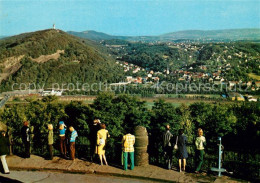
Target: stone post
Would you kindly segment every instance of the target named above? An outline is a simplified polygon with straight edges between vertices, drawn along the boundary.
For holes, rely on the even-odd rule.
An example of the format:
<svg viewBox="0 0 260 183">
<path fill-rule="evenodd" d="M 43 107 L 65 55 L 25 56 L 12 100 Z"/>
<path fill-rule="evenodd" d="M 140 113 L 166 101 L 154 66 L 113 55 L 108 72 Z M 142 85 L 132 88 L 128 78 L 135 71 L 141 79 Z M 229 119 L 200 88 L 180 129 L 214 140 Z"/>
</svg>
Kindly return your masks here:
<svg viewBox="0 0 260 183">
<path fill-rule="evenodd" d="M 148 140 L 148 134 L 146 128 L 141 126 L 137 126 L 134 131 L 135 139 L 135 165 L 137 166 L 141 166 L 148 165 L 149 163 L 149 156 L 147 152 Z"/>
</svg>

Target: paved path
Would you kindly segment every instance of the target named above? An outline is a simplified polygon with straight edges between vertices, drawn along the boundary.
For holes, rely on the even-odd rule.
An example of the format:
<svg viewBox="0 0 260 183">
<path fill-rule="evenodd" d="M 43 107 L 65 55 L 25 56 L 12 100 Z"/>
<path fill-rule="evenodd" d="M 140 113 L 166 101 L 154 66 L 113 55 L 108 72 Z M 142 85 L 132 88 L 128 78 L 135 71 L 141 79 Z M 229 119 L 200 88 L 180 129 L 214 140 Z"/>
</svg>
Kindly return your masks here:
<svg viewBox="0 0 260 183">
<path fill-rule="evenodd" d="M 52 171 L 66 173 L 93 174 L 107 176 L 114 176 L 135 179 L 150 181 L 165 182 L 212 182 L 230 182 L 234 183 L 239 181 L 230 178 L 225 176 L 219 179 L 218 177 L 214 176 L 209 176 L 205 174 L 201 175 L 200 173 L 199 175 L 192 173 L 181 173 L 175 170 L 168 170 L 161 168 L 157 166 L 150 165 L 144 166 L 136 166 L 133 171 L 129 170 L 125 171 L 120 167 L 112 166 L 103 166 L 90 162 L 77 159 L 75 161 L 67 160 L 57 157 L 52 160 L 46 160 L 40 156 L 31 155 L 31 158 L 27 159 L 22 158 L 17 156 L 7 156 L 7 162 L 11 171 L 14 170 L 44 171 Z"/>
<path fill-rule="evenodd" d="M 153 183 L 153 181 L 149 181 L 120 177 L 108 176 L 89 174 L 74 174 L 54 172 L 43 172 L 35 171 L 37 172 L 27 171 L 12 171 L 11 174 L 6 175 L 0 175 L 0 181 L 4 182 L 10 180 L 10 182 L 15 182 L 17 179 L 17 183 L 20 181 L 20 182 L 29 183 L 64 183 L 68 182 L 73 183 L 73 182 L 82 183 L 111 183 L 109 182 L 118 183 L 123 183 L 121 182 L 128 183 Z"/>
</svg>

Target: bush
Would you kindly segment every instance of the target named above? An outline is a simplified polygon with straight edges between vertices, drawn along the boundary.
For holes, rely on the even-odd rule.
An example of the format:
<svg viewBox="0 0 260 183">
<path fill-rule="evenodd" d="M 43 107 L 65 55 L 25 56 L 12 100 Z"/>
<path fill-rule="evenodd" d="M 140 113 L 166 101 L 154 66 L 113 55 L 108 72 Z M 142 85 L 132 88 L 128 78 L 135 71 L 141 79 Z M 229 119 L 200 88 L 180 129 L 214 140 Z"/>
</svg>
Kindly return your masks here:
<svg viewBox="0 0 260 183">
<path fill-rule="evenodd" d="M 190 145 L 188 147 L 189 156 L 188 165 L 193 167 L 194 146 L 193 146 L 197 128 L 203 128 L 208 144 L 206 151 L 206 161 L 203 168 L 208 169 L 216 163 L 217 159 L 217 137 L 222 136 L 223 144 L 228 152 L 226 158 L 228 167 L 232 167 L 229 162 L 238 163 L 235 167 L 240 167 L 242 161 L 252 166 L 251 169 L 256 169 L 254 162 L 259 160 L 251 158 L 259 157 L 260 123 L 260 110 L 259 103 L 245 103 L 227 104 L 223 105 L 219 104 L 194 103 L 189 106 L 183 105 L 176 107 L 162 100 L 155 101 L 153 108 L 149 110 L 144 102 L 134 97 L 127 95 L 122 95 L 116 96 L 111 93 L 101 93 L 95 100 L 93 104 L 89 105 L 79 102 L 61 103 L 48 97 L 41 100 L 31 100 L 26 104 L 10 104 L 0 111 L 0 120 L 13 129 L 14 147 L 16 155 L 20 153 L 22 144 L 20 130 L 24 121 L 29 119 L 31 126 L 34 126 L 34 137 L 32 147 L 33 153 L 43 155 L 46 151 L 43 147 L 47 139 L 47 124 L 50 123 L 54 125 L 55 133 L 58 133 L 58 122 L 63 119 L 67 126 L 73 125 L 78 132 L 79 136 L 77 142 L 79 155 L 83 156 L 88 154 L 89 136 L 90 132 L 89 128 L 95 118 L 99 118 L 101 122 L 106 124 L 108 130 L 111 136 L 106 147 L 107 156 L 109 160 L 119 163 L 119 157 L 121 157 L 121 137 L 128 131 L 139 125 L 147 127 L 149 135 L 149 145 L 148 149 L 150 157 L 150 163 L 157 164 L 164 164 L 162 149 L 162 134 L 164 133 L 166 124 L 171 125 L 171 130 L 175 137 L 180 128 L 184 128 Z M 230 158 L 229 153 L 236 153 L 246 157 L 238 161 Z M 54 139 L 57 143 L 58 134 Z M 258 172 L 252 172 L 255 176 Z M 249 153 L 255 156 L 247 155 Z M 238 148 L 239 151 L 233 150 Z M 234 171 L 239 171 L 234 168 Z"/>
</svg>

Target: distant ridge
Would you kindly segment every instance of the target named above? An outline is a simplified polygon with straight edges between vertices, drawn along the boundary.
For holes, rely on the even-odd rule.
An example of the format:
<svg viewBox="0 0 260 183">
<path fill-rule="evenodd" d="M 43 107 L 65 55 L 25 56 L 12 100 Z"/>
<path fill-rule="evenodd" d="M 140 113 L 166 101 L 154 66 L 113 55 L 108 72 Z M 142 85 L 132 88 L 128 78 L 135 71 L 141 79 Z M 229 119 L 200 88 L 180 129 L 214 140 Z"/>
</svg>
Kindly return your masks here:
<svg viewBox="0 0 260 183">
<path fill-rule="evenodd" d="M 0 40 L 1 39 L 8 37 L 9 36 L 0 36 Z"/>
<path fill-rule="evenodd" d="M 239 40 L 243 40 L 247 39 L 251 40 L 256 39 L 260 39 L 260 29 L 226 29 L 224 30 L 191 30 L 174 32 L 161 35 L 160 37 L 172 39 L 201 39 L 205 38 L 216 39 L 222 39 Z"/>
<path fill-rule="evenodd" d="M 79 32 L 70 31 L 66 32 L 72 35 L 80 37 L 89 39 L 94 40 L 102 40 L 106 39 L 104 40 L 114 39 L 114 36 L 109 35 L 104 33 L 91 30 L 87 31 Z"/>
<path fill-rule="evenodd" d="M 212 40 L 219 41 L 228 41 L 249 40 L 251 41 L 256 40 L 260 40 L 260 29 L 254 28 L 250 29 L 235 29 L 213 30 L 189 30 L 173 32 L 160 35 L 156 36 L 115 36 L 100 32 L 92 31 L 94 30 L 80 32 L 70 31 L 67 33 L 83 38 L 85 38 L 97 41 L 105 40 L 118 39 L 132 41 L 165 41 L 188 40 L 194 40 L 201 41 L 205 40 L 212 41 Z"/>
<path fill-rule="evenodd" d="M 92 40 L 96 41 L 107 40 L 117 39 L 126 40 L 130 40 L 136 37 L 126 36 L 118 36 L 110 35 L 105 33 L 99 32 L 92 30 L 87 30 L 89 31 L 78 32 L 72 31 L 68 31 L 67 33 L 75 36 L 83 38 Z"/>
</svg>

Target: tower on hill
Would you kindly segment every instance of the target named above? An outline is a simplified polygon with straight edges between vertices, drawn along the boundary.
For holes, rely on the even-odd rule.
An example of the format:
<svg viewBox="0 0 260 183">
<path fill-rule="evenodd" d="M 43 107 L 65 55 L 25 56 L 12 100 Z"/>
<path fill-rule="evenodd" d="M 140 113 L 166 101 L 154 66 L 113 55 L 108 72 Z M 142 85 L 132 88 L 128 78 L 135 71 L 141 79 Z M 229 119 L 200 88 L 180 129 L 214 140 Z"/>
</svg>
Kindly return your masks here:
<svg viewBox="0 0 260 183">
<path fill-rule="evenodd" d="M 53 24 L 53 28 L 55 31 L 55 24 Z"/>
</svg>

